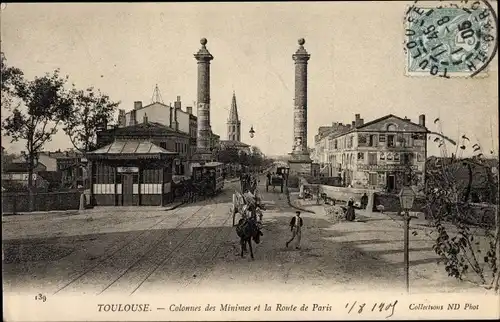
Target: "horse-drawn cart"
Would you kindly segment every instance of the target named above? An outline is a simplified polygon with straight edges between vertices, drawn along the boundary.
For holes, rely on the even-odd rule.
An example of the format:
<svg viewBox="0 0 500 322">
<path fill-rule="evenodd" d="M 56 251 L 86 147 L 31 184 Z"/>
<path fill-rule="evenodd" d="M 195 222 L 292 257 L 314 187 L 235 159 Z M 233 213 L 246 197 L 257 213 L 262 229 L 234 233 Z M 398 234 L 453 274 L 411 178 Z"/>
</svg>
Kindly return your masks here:
<svg viewBox="0 0 500 322">
<path fill-rule="evenodd" d="M 266 189 L 267 193 L 269 190 L 269 186 L 272 186 L 274 191 L 274 187 L 280 187 L 280 190 L 282 194 L 284 190 L 284 186 L 287 184 L 287 180 L 289 172 L 289 168 L 285 167 L 278 167 L 276 173 L 276 174 L 271 175 L 268 179 L 266 185 Z"/>
</svg>

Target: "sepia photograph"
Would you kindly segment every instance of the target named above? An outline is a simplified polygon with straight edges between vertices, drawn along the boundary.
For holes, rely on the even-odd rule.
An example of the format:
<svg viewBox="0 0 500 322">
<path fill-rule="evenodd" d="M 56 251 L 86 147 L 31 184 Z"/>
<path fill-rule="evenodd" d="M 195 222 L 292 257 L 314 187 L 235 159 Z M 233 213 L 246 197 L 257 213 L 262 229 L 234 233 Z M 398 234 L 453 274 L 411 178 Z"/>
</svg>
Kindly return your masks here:
<svg viewBox="0 0 500 322">
<path fill-rule="evenodd" d="M 500 319 L 500 272 L 498 44 L 497 0 L 459 1 L 204 2 L 32 3 L 1 3 L 1 161 L 3 321 L 291 320 L 472 319 Z"/>
</svg>

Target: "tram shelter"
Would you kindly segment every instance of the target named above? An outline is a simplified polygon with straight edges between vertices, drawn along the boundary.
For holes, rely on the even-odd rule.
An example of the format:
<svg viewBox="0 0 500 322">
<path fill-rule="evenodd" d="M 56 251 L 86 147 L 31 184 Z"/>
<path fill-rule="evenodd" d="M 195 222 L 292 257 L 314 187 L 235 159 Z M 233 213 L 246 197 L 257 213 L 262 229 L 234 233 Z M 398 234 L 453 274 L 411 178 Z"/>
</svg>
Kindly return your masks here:
<svg viewBox="0 0 500 322">
<path fill-rule="evenodd" d="M 179 153 L 166 150 L 148 141 L 123 141 L 117 140 L 110 144 L 88 153 L 87 158 L 90 163 L 90 188 L 91 202 L 93 206 L 164 206 L 173 200 L 172 185 L 172 163 Z"/>
</svg>

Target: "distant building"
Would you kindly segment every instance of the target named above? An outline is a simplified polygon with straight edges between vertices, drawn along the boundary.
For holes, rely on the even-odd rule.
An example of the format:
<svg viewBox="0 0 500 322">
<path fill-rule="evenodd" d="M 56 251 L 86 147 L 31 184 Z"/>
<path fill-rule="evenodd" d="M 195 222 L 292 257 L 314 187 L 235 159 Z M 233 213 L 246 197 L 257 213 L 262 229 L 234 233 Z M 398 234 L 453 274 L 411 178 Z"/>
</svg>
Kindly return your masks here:
<svg viewBox="0 0 500 322">
<path fill-rule="evenodd" d="M 174 147 L 173 151 L 177 151 L 182 160 L 182 166 L 179 160 L 174 161 L 174 175 L 184 174 L 188 175 L 189 169 L 187 164 L 195 154 L 196 150 L 197 126 L 197 116 L 194 115 L 192 106 L 187 106 L 185 111 L 182 110 L 181 96 L 177 96 L 177 99 L 172 107 L 161 102 L 157 101 L 145 106 L 139 101 L 134 102 L 134 109 L 128 112 L 124 110 L 119 110 L 118 123 L 118 128 L 130 127 L 144 122 L 144 120 L 152 124 L 160 125 L 168 128 L 180 134 L 186 134 L 189 138 L 187 142 L 186 152 L 184 152 L 184 137 L 169 145 Z M 212 132 L 211 133 L 210 148 L 213 150 L 219 146 L 220 136 Z M 180 151 L 174 149 L 180 144 Z M 170 134 L 168 137 L 173 138 Z"/>
<path fill-rule="evenodd" d="M 235 93 L 233 92 L 232 102 L 230 111 L 229 116 L 227 122 L 227 140 L 232 141 L 241 141 L 241 123 L 239 119 L 238 114 L 236 99 Z"/>
<path fill-rule="evenodd" d="M 315 138 L 315 146 L 314 161 L 320 164 L 321 172 L 327 172 L 328 176 L 341 177 L 343 185 L 361 188 L 369 188 L 394 192 L 399 191 L 406 179 L 404 173 L 409 166 L 419 179 L 419 184 L 423 184 L 425 173 L 425 162 L 427 155 L 427 135 L 428 131 L 425 125 L 425 116 L 420 114 L 419 123 L 414 123 L 408 118 L 401 118 L 391 114 L 366 123 L 357 113 L 351 125 L 344 125 L 340 123 L 335 123 L 330 127 L 324 127 L 320 128 Z"/>
<path fill-rule="evenodd" d="M 221 141 L 220 142 L 220 147 L 223 149 L 228 149 L 233 148 L 246 153 L 246 154 L 250 154 L 252 152 L 251 150 L 251 146 L 245 143 L 239 141 L 231 140 L 223 140 Z"/>
</svg>

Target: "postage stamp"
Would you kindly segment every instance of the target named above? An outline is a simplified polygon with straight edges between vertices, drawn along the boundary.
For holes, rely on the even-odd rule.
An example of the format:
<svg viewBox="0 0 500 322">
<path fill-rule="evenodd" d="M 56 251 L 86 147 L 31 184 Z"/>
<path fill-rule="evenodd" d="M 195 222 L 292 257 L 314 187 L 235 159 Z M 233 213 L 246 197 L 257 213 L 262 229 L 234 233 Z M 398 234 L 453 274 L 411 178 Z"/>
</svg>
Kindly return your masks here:
<svg viewBox="0 0 500 322">
<path fill-rule="evenodd" d="M 490 4 L 484 1 L 469 2 L 468 1 L 445 3 L 441 2 L 437 5 L 433 6 L 426 2 L 420 6 L 416 0 L 413 5 L 409 7 L 405 14 L 405 47 L 406 59 L 405 68 L 407 76 L 434 76 L 446 78 L 461 77 L 487 76 L 487 66 L 497 53 L 497 21 L 496 14 Z"/>
</svg>

